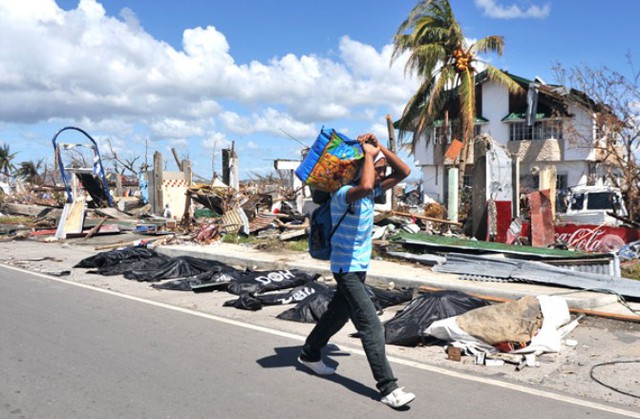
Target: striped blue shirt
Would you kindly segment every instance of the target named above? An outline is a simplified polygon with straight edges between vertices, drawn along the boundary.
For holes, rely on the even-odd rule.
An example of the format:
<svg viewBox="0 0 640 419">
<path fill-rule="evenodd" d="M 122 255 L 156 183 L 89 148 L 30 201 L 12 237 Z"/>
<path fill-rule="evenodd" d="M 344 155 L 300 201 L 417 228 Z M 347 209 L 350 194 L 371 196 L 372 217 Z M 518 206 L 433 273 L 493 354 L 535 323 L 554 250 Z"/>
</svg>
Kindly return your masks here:
<svg viewBox="0 0 640 419">
<path fill-rule="evenodd" d="M 372 231 L 375 205 L 374 198 L 382 193 L 380 186 L 376 186 L 372 194 L 351 204 L 350 210 L 346 198 L 347 192 L 353 185 L 345 185 L 332 195 L 331 208 L 332 225 L 336 225 L 347 210 L 346 215 L 332 237 L 331 242 L 331 271 L 335 273 L 364 271 L 368 270 L 372 248 Z"/>
</svg>

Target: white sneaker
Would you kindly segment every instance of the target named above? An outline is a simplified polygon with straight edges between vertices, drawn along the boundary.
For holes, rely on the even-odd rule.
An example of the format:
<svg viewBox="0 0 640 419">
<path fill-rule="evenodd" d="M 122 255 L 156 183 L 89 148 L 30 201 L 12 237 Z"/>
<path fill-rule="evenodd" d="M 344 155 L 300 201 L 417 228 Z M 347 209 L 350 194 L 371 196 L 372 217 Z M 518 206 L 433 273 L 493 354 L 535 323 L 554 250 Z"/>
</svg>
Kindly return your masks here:
<svg viewBox="0 0 640 419">
<path fill-rule="evenodd" d="M 312 370 L 315 374 L 320 375 L 331 375 L 335 373 L 336 369 L 329 366 L 325 364 L 322 360 L 315 362 L 304 361 L 298 356 L 298 362 Z"/>
<path fill-rule="evenodd" d="M 401 387 L 381 398 L 381 402 L 393 408 L 398 408 L 404 406 L 414 400 L 416 396 L 412 393 L 404 391 L 404 387 Z"/>
</svg>

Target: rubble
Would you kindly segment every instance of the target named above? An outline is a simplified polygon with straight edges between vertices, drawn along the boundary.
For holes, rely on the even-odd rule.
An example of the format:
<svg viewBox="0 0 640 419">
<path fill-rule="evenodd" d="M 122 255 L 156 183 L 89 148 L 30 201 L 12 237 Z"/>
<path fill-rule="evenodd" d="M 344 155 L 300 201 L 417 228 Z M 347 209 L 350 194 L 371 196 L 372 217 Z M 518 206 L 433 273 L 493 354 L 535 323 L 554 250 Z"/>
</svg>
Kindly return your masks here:
<svg viewBox="0 0 640 419">
<path fill-rule="evenodd" d="M 154 153 L 154 164 L 129 177 L 105 171 L 97 145 L 90 135 L 78 128 L 66 127 L 56 133 L 52 141 L 59 168 L 60 184 L 34 185 L 15 180 L 4 181 L 0 203 L 0 241 L 24 240 L 57 241 L 80 239 L 87 245 L 96 243 L 95 250 L 105 250 L 141 244 L 167 244 L 190 243 L 201 246 L 212 246 L 225 240 L 248 242 L 265 251 L 276 251 L 287 247 L 306 250 L 310 214 L 316 206 L 311 193 L 293 174 L 299 162 L 278 160 L 276 165 L 289 173 L 280 179 L 267 177 L 247 182 L 237 182 L 232 169 L 222 167 L 226 183 L 216 176 L 208 183 L 194 182 L 189 159 L 180 160 L 177 151 L 172 149 L 179 171 L 165 171 L 161 153 Z M 390 202 L 377 205 L 374 230 L 375 257 L 414 262 L 433 267 L 434 271 L 452 269 L 458 258 L 466 258 L 462 264 L 477 263 L 459 253 L 493 254 L 508 259 L 502 262 L 531 267 L 530 263 L 542 261 L 545 274 L 536 275 L 564 286 L 577 288 L 606 287 L 609 291 L 636 296 L 633 284 L 622 291 L 621 259 L 625 267 L 640 262 L 637 241 L 629 234 L 620 249 L 601 253 L 593 252 L 612 242 L 615 227 L 605 226 L 583 236 L 578 230 L 569 237 L 558 236 L 557 226 L 554 240 L 550 198 L 547 190 L 527 194 L 529 204 L 534 206 L 532 221 L 514 218 L 505 223 L 500 211 L 501 200 L 489 199 L 473 211 L 489 210 L 488 225 L 470 220 L 472 212 L 460 214 L 466 221 L 449 220 L 447 207 L 421 195 L 419 185 L 406 185 L 392 190 Z M 499 263 L 488 260 L 477 270 L 483 272 L 483 280 L 507 279 L 536 280 L 535 269 L 525 269 L 529 275 L 515 274 L 524 270 L 511 269 L 511 275 L 498 275 L 494 268 L 488 269 L 486 263 Z M 491 138 L 478 142 L 477 164 L 482 165 L 482 156 L 499 153 L 506 168 L 508 158 L 492 148 Z M 60 134 L 78 132 L 89 140 L 88 146 L 57 141 Z M 64 160 L 65 153 L 75 153 L 84 147 L 89 151 L 91 160 L 79 158 Z M 470 231 L 490 231 L 487 240 L 476 240 L 465 234 Z M 237 165 L 239 160 L 232 147 L 227 163 Z M 527 246 L 522 243 L 545 244 L 551 247 Z M 83 167 L 82 161 L 92 161 L 91 167 Z M 479 169 L 482 176 L 489 176 L 492 169 L 485 173 Z M 462 206 L 473 207 L 473 203 L 463 202 Z M 546 176 L 545 186 L 554 176 Z M 477 280 L 471 274 L 461 277 Z M 598 282 L 587 282 L 599 275 Z M 572 250 L 555 249 L 563 245 Z M 494 241 L 501 238 L 512 244 Z"/>
</svg>

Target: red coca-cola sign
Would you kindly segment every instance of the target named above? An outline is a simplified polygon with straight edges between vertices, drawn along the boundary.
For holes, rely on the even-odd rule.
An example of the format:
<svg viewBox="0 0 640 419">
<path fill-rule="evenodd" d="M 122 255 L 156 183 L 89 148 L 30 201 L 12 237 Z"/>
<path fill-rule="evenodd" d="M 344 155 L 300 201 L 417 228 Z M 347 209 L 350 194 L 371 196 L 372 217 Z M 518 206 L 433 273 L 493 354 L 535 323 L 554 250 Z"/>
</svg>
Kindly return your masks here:
<svg viewBox="0 0 640 419">
<path fill-rule="evenodd" d="M 556 243 L 565 243 L 569 249 L 586 252 L 606 252 L 617 251 L 626 243 L 632 242 L 640 239 L 640 229 L 623 227 L 576 224 L 568 223 L 554 226 Z M 530 233 L 530 223 L 523 223 L 521 237 L 528 237 Z"/>
</svg>

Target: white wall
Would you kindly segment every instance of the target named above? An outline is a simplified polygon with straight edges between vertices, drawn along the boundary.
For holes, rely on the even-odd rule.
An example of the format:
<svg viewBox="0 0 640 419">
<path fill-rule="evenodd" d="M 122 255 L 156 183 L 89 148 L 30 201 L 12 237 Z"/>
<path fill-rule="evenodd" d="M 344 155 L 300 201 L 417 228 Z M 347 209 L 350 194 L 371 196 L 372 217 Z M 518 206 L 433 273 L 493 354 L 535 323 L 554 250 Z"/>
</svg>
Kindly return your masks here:
<svg viewBox="0 0 640 419">
<path fill-rule="evenodd" d="M 563 161 L 554 161 L 558 174 L 568 174 L 568 186 L 585 185 L 588 173 L 588 161 L 594 161 L 595 151 L 588 146 L 586 139 L 595 138 L 595 128 L 592 116 L 576 105 L 570 105 L 569 112 L 576 117 L 563 121 L 563 140 L 558 140 L 564 151 L 562 155 Z M 490 121 L 481 127 L 481 132 L 489 134 L 497 142 L 504 145 L 509 143 L 509 125 L 501 121 L 509 113 L 509 94 L 507 88 L 493 81 L 488 81 L 482 84 L 482 116 Z M 426 144 L 425 138 L 421 138 L 415 150 L 415 164 L 421 171 L 424 194 L 442 203 L 444 196 L 444 180 L 443 167 L 434 167 L 433 144 Z M 530 165 L 522 165 L 521 174 L 529 173 L 530 166 L 546 164 L 543 162 L 535 162 Z M 576 132 L 571 135 L 572 129 Z"/>
<path fill-rule="evenodd" d="M 423 133 L 420 137 L 416 145 L 415 149 L 414 160 L 414 164 L 417 166 L 430 165 L 434 164 L 434 158 L 433 145 L 431 141 L 427 144 L 426 137 Z"/>
<path fill-rule="evenodd" d="M 444 198 L 444 175 L 442 167 L 438 168 L 435 166 L 421 166 L 421 172 L 423 184 L 422 183 L 423 191 L 423 195 L 442 203 Z"/>
<path fill-rule="evenodd" d="M 595 136 L 595 123 L 592 115 L 576 105 L 571 104 L 569 107 L 569 112 L 576 116 L 564 122 L 563 130 L 564 146 L 564 158 L 566 161 L 577 160 L 588 160 L 593 161 L 595 157 L 595 151 L 592 147 Z"/>
<path fill-rule="evenodd" d="M 555 165 L 557 175 L 567 175 L 567 186 L 570 187 L 581 185 L 586 185 L 588 173 L 588 162 L 584 161 L 565 161 L 563 162 L 542 162 L 526 164 L 524 162 L 520 167 L 520 172 L 521 176 L 531 174 L 531 169 L 536 166 L 540 168 L 550 165 Z"/>
<path fill-rule="evenodd" d="M 509 140 L 509 126 L 501 121 L 508 114 L 509 108 L 509 99 L 508 90 L 504 87 L 493 81 L 488 81 L 482 84 L 482 109 L 483 117 L 490 121 L 481 127 L 481 132 L 489 134 L 497 142 L 501 144 L 506 144 Z"/>
</svg>

